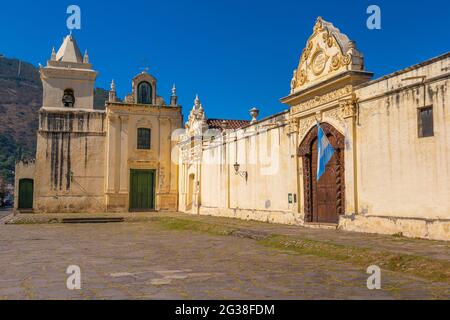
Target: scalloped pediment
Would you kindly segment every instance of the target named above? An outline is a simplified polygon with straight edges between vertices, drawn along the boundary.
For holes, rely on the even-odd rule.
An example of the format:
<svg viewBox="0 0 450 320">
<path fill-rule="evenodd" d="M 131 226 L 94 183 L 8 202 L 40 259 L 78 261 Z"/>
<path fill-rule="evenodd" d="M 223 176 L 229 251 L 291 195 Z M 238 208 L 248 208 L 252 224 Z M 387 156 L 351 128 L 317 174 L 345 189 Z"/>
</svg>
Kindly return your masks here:
<svg viewBox="0 0 450 320">
<path fill-rule="evenodd" d="M 295 71 L 291 83 L 291 93 L 295 93 L 346 71 L 364 71 L 364 56 L 355 48 L 355 43 L 339 30 L 330 23 L 319 17 L 316 22 L 311 36 L 308 40 L 304 50 L 303 50 L 298 67 Z"/>
</svg>

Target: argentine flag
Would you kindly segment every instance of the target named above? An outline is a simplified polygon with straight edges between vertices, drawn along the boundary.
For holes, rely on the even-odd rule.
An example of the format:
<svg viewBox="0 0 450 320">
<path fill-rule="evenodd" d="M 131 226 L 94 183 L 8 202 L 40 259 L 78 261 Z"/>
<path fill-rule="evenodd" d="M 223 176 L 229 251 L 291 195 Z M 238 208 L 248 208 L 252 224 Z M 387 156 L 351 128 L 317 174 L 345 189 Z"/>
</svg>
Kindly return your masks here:
<svg viewBox="0 0 450 320">
<path fill-rule="evenodd" d="M 319 123 L 317 124 L 318 128 L 318 154 L 317 177 L 317 181 L 319 181 L 322 176 L 325 172 L 325 170 L 326 166 L 331 159 L 334 153 L 334 150 L 332 146 L 326 136 Z"/>
</svg>

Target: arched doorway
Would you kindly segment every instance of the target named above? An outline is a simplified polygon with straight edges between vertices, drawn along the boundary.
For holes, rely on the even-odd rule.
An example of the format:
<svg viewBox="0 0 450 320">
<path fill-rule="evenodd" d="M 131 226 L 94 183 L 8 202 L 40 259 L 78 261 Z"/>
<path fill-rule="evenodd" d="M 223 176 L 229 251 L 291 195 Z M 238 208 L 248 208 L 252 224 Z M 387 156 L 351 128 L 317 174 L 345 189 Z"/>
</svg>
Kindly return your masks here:
<svg viewBox="0 0 450 320">
<path fill-rule="evenodd" d="M 317 171 L 318 153 L 317 149 L 318 139 L 318 130 L 316 126 L 307 134 L 299 148 L 299 156 L 302 157 L 303 168 L 304 198 L 305 222 L 322 223 L 339 223 L 339 216 L 345 214 L 345 178 L 344 157 L 345 137 L 331 125 L 327 123 L 322 123 L 321 126 L 331 144 L 336 151 L 327 166 L 324 174 L 318 182 L 317 179 Z"/>
<path fill-rule="evenodd" d="M 19 182 L 19 200 L 18 209 L 33 209 L 33 199 L 34 185 L 34 181 L 31 179 L 21 179 Z"/>
<path fill-rule="evenodd" d="M 195 176 L 194 174 L 190 174 L 189 177 L 188 193 L 187 200 L 187 210 L 191 210 L 193 206 L 194 200 L 194 188 Z"/>
</svg>

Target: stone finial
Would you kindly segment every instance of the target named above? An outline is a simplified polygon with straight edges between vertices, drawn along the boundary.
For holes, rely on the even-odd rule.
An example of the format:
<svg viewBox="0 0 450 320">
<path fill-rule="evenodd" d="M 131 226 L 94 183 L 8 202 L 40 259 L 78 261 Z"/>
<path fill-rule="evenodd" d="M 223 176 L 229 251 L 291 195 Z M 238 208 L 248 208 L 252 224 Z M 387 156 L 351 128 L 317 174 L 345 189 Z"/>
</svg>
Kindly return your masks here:
<svg viewBox="0 0 450 320">
<path fill-rule="evenodd" d="M 202 107 L 201 104 L 198 94 L 197 94 L 195 99 L 194 102 L 194 109 L 196 110 Z"/>
<path fill-rule="evenodd" d="M 228 128 L 228 122 L 227 120 L 223 120 L 221 123 L 221 127 L 224 131 L 225 130 Z"/>
<path fill-rule="evenodd" d="M 116 102 L 116 89 L 114 80 L 112 80 L 111 85 L 111 90 L 109 92 L 109 102 Z"/>
<path fill-rule="evenodd" d="M 83 63 L 88 64 L 89 64 L 89 58 L 88 51 L 86 48 L 83 60 Z"/>
<path fill-rule="evenodd" d="M 252 118 L 251 123 L 252 124 L 256 123 L 258 121 L 257 118 L 259 115 L 259 111 L 260 113 L 259 109 L 258 109 L 254 107 L 255 108 L 253 108 L 249 111 Z"/>
<path fill-rule="evenodd" d="M 172 106 L 176 106 L 177 104 L 177 97 L 178 99 L 177 94 L 176 87 L 175 83 L 172 88 L 171 104 Z"/>
<path fill-rule="evenodd" d="M 56 61 L 56 52 L 54 46 L 52 49 L 51 57 L 51 61 Z"/>
<path fill-rule="evenodd" d="M 173 84 L 172 91 L 172 96 L 176 96 L 177 95 L 176 86 L 177 85 Z"/>
</svg>

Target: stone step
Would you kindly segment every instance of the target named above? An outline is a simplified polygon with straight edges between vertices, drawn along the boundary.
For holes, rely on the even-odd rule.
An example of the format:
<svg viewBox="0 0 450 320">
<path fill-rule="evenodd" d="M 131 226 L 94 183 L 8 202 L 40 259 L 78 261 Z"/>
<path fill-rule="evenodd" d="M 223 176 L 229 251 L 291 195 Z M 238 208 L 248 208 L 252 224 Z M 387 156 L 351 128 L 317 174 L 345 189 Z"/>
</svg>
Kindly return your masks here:
<svg viewBox="0 0 450 320">
<path fill-rule="evenodd" d="M 124 222 L 126 218 L 122 217 L 93 217 L 91 218 L 65 218 L 61 220 L 61 223 L 68 224 L 81 224 L 98 223 L 96 224 L 105 223 L 117 223 Z"/>
<path fill-rule="evenodd" d="M 34 209 L 18 209 L 18 212 L 22 214 L 30 214 L 34 213 Z"/>
</svg>

